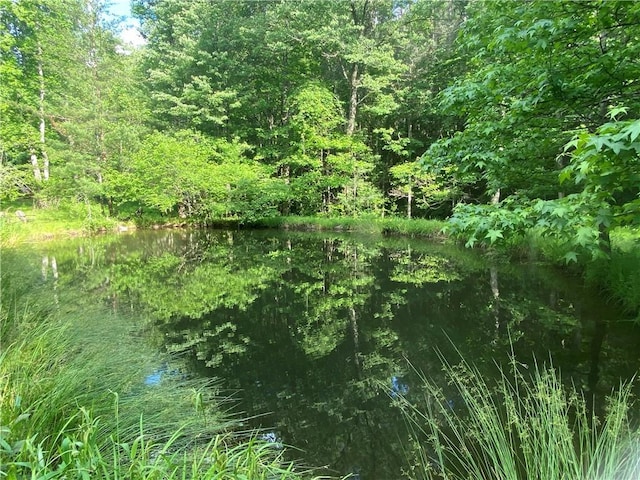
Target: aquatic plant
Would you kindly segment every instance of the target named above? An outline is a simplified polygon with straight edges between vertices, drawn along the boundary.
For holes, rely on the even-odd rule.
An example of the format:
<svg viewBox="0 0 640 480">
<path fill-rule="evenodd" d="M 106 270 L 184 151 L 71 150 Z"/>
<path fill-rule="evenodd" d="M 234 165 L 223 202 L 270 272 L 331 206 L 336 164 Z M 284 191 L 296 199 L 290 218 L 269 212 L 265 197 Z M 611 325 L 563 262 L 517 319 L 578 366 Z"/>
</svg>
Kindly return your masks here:
<svg viewBox="0 0 640 480">
<path fill-rule="evenodd" d="M 554 366 L 535 366 L 530 375 L 523 374 L 514 360 L 508 371 L 501 370 L 495 385 L 484 378 L 476 368 L 463 361 L 458 365 L 452 365 L 442 359 L 450 388 L 448 393 L 421 374 L 426 408 L 420 409 L 405 396 L 398 399 L 413 429 L 415 441 L 411 449 L 414 468 L 411 475 L 415 478 L 480 480 L 495 479 L 513 480 L 544 479 L 634 480 L 640 477 L 640 431 L 631 428 L 629 414 L 632 407 L 630 382 L 623 384 L 608 397 L 601 416 L 596 415 L 584 395 L 573 386 L 566 387 Z"/>
</svg>

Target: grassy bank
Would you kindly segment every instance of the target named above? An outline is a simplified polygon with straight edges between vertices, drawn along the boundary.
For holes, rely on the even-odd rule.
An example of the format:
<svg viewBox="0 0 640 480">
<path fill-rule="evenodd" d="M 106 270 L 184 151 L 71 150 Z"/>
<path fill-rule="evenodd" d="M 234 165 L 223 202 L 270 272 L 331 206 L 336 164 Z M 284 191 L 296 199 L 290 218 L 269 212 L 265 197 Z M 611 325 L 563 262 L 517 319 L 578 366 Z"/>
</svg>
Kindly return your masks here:
<svg viewBox="0 0 640 480">
<path fill-rule="evenodd" d="M 632 405 L 629 385 L 623 385 L 611 394 L 599 417 L 594 414 L 589 401 L 573 387 L 567 388 L 554 368 L 534 368 L 533 372 L 520 373 L 516 362 L 493 384 L 484 379 L 479 371 L 464 362 L 453 367 L 443 360 L 450 387 L 445 394 L 443 388 L 422 377 L 425 399 L 421 404 L 429 406 L 423 410 L 416 408 L 408 398 L 398 399 L 413 429 L 417 447 L 413 451 L 414 477 L 428 479 L 472 480 L 501 479 L 506 480 L 551 479 L 635 480 L 640 477 L 640 430 L 632 427 L 629 418 Z"/>
<path fill-rule="evenodd" d="M 156 355 L 140 343 L 133 319 L 93 306 L 90 299 L 78 299 L 78 308 L 61 310 L 56 307 L 57 296 L 65 293 L 46 291 L 30 282 L 25 269 L 7 269 L 3 261 L 0 316 L 0 477 L 46 479 L 126 478 L 131 479 L 298 479 L 304 477 L 281 459 L 282 451 L 250 434 L 234 434 L 236 423 L 225 414 L 228 407 L 218 385 L 188 379 L 183 375 L 180 360 Z"/>
<path fill-rule="evenodd" d="M 18 201 L 7 204 L 3 204 L 0 213 L 0 245 L 10 246 L 28 242 L 34 242 L 57 238 L 73 237 L 87 235 L 102 231 L 115 231 L 126 228 L 131 228 L 135 226 L 130 222 L 120 222 L 108 216 L 98 205 L 67 201 L 45 208 L 36 208 L 31 201 Z"/>
<path fill-rule="evenodd" d="M 304 217 L 291 216 L 287 217 L 275 217 L 263 219 L 255 223 L 254 226 L 264 228 L 275 228 L 289 230 L 316 231 L 339 231 L 387 235 L 400 235 L 441 240 L 445 238 L 442 232 L 445 222 L 440 220 L 408 219 L 393 217 Z"/>
<path fill-rule="evenodd" d="M 131 230 L 137 228 L 156 228 L 168 226 L 186 225 L 185 220 L 169 216 L 160 218 L 150 217 L 145 214 L 135 218 L 119 219 L 108 216 L 100 206 L 74 202 L 64 202 L 55 207 L 41 208 L 34 207 L 32 202 L 23 201 L 3 205 L 0 218 L 0 244 L 8 246 L 51 239 L 87 235 L 102 232 Z M 409 219 L 394 217 L 305 217 L 290 216 L 266 218 L 244 225 L 245 228 L 267 228 L 308 231 L 338 231 L 390 235 L 400 235 L 441 240 L 445 238 L 442 233 L 445 222 L 439 220 Z M 209 225 L 218 228 L 239 228 L 239 222 L 235 220 L 222 220 Z M 16 212 L 22 212 L 19 217 Z"/>
</svg>

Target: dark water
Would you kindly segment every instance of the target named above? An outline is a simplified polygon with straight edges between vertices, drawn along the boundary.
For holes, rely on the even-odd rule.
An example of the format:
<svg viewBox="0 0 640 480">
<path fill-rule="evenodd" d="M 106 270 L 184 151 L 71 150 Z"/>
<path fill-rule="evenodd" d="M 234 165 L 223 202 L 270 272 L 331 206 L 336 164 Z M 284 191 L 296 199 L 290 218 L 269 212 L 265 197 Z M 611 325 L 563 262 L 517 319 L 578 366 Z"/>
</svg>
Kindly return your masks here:
<svg viewBox="0 0 640 480">
<path fill-rule="evenodd" d="M 534 356 L 542 362 L 551 359 L 566 377 L 589 393 L 603 396 L 623 378 L 629 378 L 638 370 L 640 333 L 595 292 L 582 286 L 581 280 L 532 264 L 512 265 L 467 251 L 412 240 L 264 231 L 242 232 L 212 231 L 161 231 L 45 245 L 31 263 L 35 272 L 59 291 L 74 290 L 90 296 L 110 309 L 131 311 L 145 326 L 149 341 L 162 350 L 180 354 L 186 361 L 189 376 L 219 376 L 238 399 L 237 410 L 251 417 L 246 426 L 263 428 L 263 437 L 278 444 L 294 445 L 290 455 L 309 465 L 326 467 L 327 474 L 355 474 L 362 479 L 401 478 L 409 467 L 410 442 L 404 417 L 393 401 L 399 393 L 416 403 L 425 402 L 418 370 L 443 387 L 454 409 L 458 398 L 446 383 L 438 353 L 456 363 L 460 354 L 488 377 L 496 374 L 495 362 L 506 363 L 512 350 L 523 369 L 532 366 Z M 149 375 L 146 382 L 153 384 L 163 378 L 160 370 Z"/>
</svg>

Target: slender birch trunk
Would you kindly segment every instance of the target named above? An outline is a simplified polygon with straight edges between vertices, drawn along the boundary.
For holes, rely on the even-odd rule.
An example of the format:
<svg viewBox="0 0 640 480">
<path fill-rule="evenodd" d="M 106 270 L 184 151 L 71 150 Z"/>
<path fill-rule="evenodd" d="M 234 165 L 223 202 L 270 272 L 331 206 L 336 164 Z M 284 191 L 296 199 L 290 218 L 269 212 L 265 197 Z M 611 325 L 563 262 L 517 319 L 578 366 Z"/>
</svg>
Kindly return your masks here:
<svg viewBox="0 0 640 480">
<path fill-rule="evenodd" d="M 33 170 L 35 180 L 38 182 L 41 182 L 43 177 L 40 169 L 37 155 L 34 148 L 31 149 L 30 158 Z"/>
<path fill-rule="evenodd" d="M 358 101 L 358 91 L 360 79 L 359 76 L 359 65 L 354 63 L 350 78 L 350 85 L 351 91 L 349 103 L 349 108 L 347 128 L 346 134 L 351 136 L 355 132 L 357 111 Z"/>
<path fill-rule="evenodd" d="M 38 66 L 39 88 L 39 122 L 40 144 L 41 155 L 43 160 L 43 168 L 41 178 L 46 182 L 49 178 L 49 160 L 45 145 L 45 135 L 46 127 L 44 103 L 45 97 L 45 82 L 42 58 L 42 49 L 39 44 L 37 48 L 38 54 Z M 34 160 L 33 155 L 32 156 L 32 165 Z M 35 159 L 37 163 L 37 156 Z M 38 180 L 37 175 L 36 178 Z"/>
</svg>

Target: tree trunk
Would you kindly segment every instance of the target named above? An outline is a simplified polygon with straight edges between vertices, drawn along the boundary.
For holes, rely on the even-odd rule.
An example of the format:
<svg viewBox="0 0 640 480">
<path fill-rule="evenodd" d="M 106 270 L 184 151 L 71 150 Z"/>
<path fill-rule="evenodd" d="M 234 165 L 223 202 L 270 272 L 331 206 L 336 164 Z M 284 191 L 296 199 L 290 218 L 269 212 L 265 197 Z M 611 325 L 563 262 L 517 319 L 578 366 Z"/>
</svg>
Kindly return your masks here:
<svg viewBox="0 0 640 480">
<path fill-rule="evenodd" d="M 562 170 L 565 166 L 563 155 L 559 155 L 556 160 L 559 170 Z M 558 199 L 562 199 L 566 196 L 565 195 L 564 191 L 560 190 L 559 192 L 558 190 Z"/>
<path fill-rule="evenodd" d="M 353 340 L 354 348 L 354 360 L 356 367 L 360 373 L 360 353 L 359 334 L 359 330 L 357 320 L 357 314 L 354 307 L 352 305 L 349 309 L 350 323 Z"/>
<path fill-rule="evenodd" d="M 359 376 L 361 373 L 361 363 L 360 361 L 361 357 L 359 337 L 358 317 L 353 304 L 349 308 L 349 312 L 352 335 L 353 335 L 354 353 L 354 360 Z M 357 279 L 359 275 L 358 249 L 356 246 L 353 251 L 353 269 L 351 275 L 353 279 Z M 357 294 L 357 288 L 355 292 Z"/>
<path fill-rule="evenodd" d="M 498 271 L 497 267 L 493 266 L 490 269 L 490 285 L 493 297 L 493 302 L 491 302 L 491 307 L 490 307 L 494 317 L 494 322 L 497 335 L 500 330 L 501 325 L 500 310 L 500 299 L 499 280 Z"/>
<path fill-rule="evenodd" d="M 281 175 L 284 179 L 285 185 L 290 186 L 290 165 L 286 164 L 281 167 Z M 289 216 L 291 209 L 291 200 L 286 200 L 282 206 L 282 214 L 285 216 Z"/>
<path fill-rule="evenodd" d="M 41 182 L 42 180 L 42 174 L 39 165 L 37 156 L 34 149 L 32 149 L 31 152 L 30 158 L 33 169 L 34 177 L 37 182 Z"/>
<path fill-rule="evenodd" d="M 352 196 L 353 200 L 353 209 L 352 216 L 356 216 L 358 207 L 357 204 L 357 196 L 358 192 L 357 183 L 357 170 L 354 166 L 353 183 L 353 192 Z"/>
<path fill-rule="evenodd" d="M 43 281 L 47 281 L 49 263 L 49 259 L 47 255 L 46 255 L 42 257 L 41 276 Z"/>
<path fill-rule="evenodd" d="M 56 281 L 59 277 L 57 263 L 56 259 L 53 255 L 51 258 L 51 266 L 54 279 L 56 279 Z"/>
<path fill-rule="evenodd" d="M 610 239 L 609 228 L 605 225 L 602 222 L 599 226 L 599 239 L 601 246 L 602 251 L 609 257 L 611 253 L 611 243 Z"/>
<path fill-rule="evenodd" d="M 351 136 L 355 132 L 358 101 L 358 91 L 360 79 L 359 76 L 359 68 L 358 64 L 354 64 L 353 67 L 350 80 L 350 87 L 351 91 L 349 103 L 349 108 L 347 128 L 346 134 Z"/>
<path fill-rule="evenodd" d="M 328 213 L 331 200 L 331 192 L 330 187 L 327 186 L 325 190 L 322 193 L 322 204 L 324 213 Z M 322 173 L 325 177 L 329 175 L 329 168 L 326 157 L 327 156 L 324 150 L 320 150 L 320 156 L 322 167 Z"/>
<path fill-rule="evenodd" d="M 38 54 L 38 66 L 39 88 L 39 122 L 40 144 L 41 153 L 43 161 L 43 168 L 42 177 L 45 181 L 49 179 L 49 161 L 45 146 L 45 130 L 46 128 L 44 106 L 45 92 L 45 84 L 42 60 L 42 49 L 39 44 L 37 48 Z M 33 162 L 33 155 L 32 157 L 32 164 Z"/>
<path fill-rule="evenodd" d="M 46 182 L 49 178 L 49 161 L 48 156 L 45 150 L 42 151 L 43 165 L 43 178 Z"/>
<path fill-rule="evenodd" d="M 412 190 L 412 185 L 410 182 L 408 186 L 407 205 L 407 218 L 410 219 L 412 218 L 412 203 L 413 199 Z"/>
</svg>

